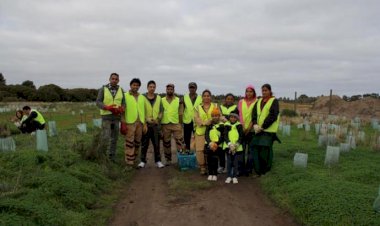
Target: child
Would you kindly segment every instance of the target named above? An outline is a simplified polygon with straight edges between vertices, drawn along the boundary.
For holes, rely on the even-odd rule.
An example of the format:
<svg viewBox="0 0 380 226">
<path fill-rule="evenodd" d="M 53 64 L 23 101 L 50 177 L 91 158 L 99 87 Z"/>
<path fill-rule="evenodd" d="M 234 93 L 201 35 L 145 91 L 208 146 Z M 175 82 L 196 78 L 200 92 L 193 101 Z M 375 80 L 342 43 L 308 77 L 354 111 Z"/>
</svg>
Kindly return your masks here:
<svg viewBox="0 0 380 226">
<path fill-rule="evenodd" d="M 238 160 L 243 150 L 241 143 L 244 137 L 243 128 L 239 121 L 239 115 L 235 112 L 231 112 L 229 115 L 229 121 L 225 123 L 224 138 L 225 143 L 224 144 L 224 148 L 227 153 L 227 172 L 228 176 L 225 183 L 231 183 L 231 180 L 235 184 L 239 183 L 237 177 L 238 167 Z"/>
<path fill-rule="evenodd" d="M 219 152 L 222 152 L 223 136 L 224 131 L 224 127 L 223 123 L 220 122 L 220 113 L 219 108 L 214 108 L 214 109 L 211 114 L 212 118 L 212 121 L 210 125 L 206 127 L 205 138 L 205 148 L 207 156 L 208 170 L 209 175 L 207 179 L 207 180 L 212 181 L 217 181 L 218 158 Z"/>
</svg>

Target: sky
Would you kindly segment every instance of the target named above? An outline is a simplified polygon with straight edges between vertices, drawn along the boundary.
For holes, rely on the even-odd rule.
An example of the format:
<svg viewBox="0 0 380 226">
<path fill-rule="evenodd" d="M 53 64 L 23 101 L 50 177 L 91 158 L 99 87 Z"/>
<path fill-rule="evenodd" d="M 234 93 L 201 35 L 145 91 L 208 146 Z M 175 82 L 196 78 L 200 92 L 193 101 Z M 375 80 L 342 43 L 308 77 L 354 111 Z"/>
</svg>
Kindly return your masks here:
<svg viewBox="0 0 380 226">
<path fill-rule="evenodd" d="M 20 84 L 26 80 L 32 80 L 36 86 L 55 84 L 63 88 L 99 88 L 108 82 L 109 75 L 114 71 L 120 75 L 120 84 L 125 90 L 129 90 L 129 83 L 132 78 L 140 78 L 143 84 L 141 89 L 144 93 L 148 80 L 156 80 L 158 92 L 164 92 L 167 83 L 174 83 L 177 94 L 187 92 L 187 84 L 193 81 L 197 83 L 199 92 L 209 88 L 213 94 L 233 93 L 242 96 L 247 84 L 253 84 L 258 92 L 264 83 L 272 84 L 272 91 L 279 97 L 294 97 L 294 92 L 310 96 L 329 95 L 330 89 L 339 96 L 369 93 L 379 93 L 380 75 L 380 0 L 359 1 L 355 0 L 243 0 L 234 1 L 214 0 L 153 0 L 125 1 L 111 0 L 0 0 L 0 71 L 5 77 L 7 84 Z"/>
</svg>

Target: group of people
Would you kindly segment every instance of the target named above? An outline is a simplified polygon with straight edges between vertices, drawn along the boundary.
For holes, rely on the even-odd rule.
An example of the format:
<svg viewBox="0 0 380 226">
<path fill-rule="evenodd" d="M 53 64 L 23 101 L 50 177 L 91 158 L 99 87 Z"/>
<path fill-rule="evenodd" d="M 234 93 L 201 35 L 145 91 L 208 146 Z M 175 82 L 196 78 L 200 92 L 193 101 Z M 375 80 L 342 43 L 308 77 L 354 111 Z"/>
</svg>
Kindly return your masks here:
<svg viewBox="0 0 380 226">
<path fill-rule="evenodd" d="M 45 127 L 45 120 L 43 116 L 40 112 L 35 109 L 31 109 L 31 107 L 29 106 L 24 106 L 22 110 L 17 110 L 15 116 L 12 120 L 18 129 L 23 133 L 28 133 L 32 134 L 33 133 L 37 130 L 43 130 Z"/>
<path fill-rule="evenodd" d="M 251 85 L 247 86 L 245 92 L 245 97 L 238 101 L 236 106 L 234 95 L 230 93 L 226 95 L 224 103 L 220 106 L 212 101 L 211 91 L 205 89 L 201 95 L 197 95 L 197 85 L 194 81 L 188 84 L 189 92 L 180 98 L 175 95 L 175 87 L 173 83 L 166 84 L 166 95 L 162 97 L 156 93 L 156 83 L 152 80 L 147 83 L 147 92 L 142 95 L 139 91 L 141 84 L 140 78 L 133 78 L 130 82 L 130 89 L 126 92 L 118 85 L 120 76 L 116 73 L 112 73 L 109 78 L 109 83 L 99 89 L 96 103 L 99 108 L 102 119 L 102 142 L 106 146 L 108 156 L 111 161 L 115 161 L 116 147 L 119 131 L 125 137 L 125 160 L 127 167 L 134 168 L 137 157 L 141 148 L 140 161 L 136 167 L 142 168 L 146 167 L 149 141 L 153 143 L 154 160 L 158 169 L 171 164 L 172 159 L 171 140 L 174 137 L 178 151 L 185 152 L 195 149 L 196 158 L 202 175 L 208 175 L 207 179 L 211 181 L 217 181 L 217 174 L 227 172 L 228 176 L 225 183 L 238 183 L 238 176 L 253 174 L 260 177 L 271 169 L 273 152 L 273 142 L 279 140 L 276 134 L 279 124 L 279 103 L 273 95 L 270 84 L 264 84 L 261 88 L 261 98 L 257 97 L 255 88 Z M 160 141 L 162 137 L 165 166 L 161 160 Z M 194 135 L 194 145 L 192 145 L 191 139 Z"/>
</svg>

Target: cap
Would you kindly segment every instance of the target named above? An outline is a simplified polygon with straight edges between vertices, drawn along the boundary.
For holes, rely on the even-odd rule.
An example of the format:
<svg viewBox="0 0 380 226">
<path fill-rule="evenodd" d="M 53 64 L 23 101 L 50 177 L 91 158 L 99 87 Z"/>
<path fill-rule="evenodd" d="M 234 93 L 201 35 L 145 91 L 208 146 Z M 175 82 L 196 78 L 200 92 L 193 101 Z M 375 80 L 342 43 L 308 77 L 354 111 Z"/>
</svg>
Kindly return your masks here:
<svg viewBox="0 0 380 226">
<path fill-rule="evenodd" d="M 220 114 L 219 107 L 218 109 L 217 107 L 213 109 L 211 113 L 211 116 L 220 116 Z"/>
<path fill-rule="evenodd" d="M 170 87 L 174 88 L 175 87 L 174 84 L 170 83 L 166 85 L 166 87 Z"/>
<path fill-rule="evenodd" d="M 189 89 L 191 87 L 197 88 L 197 84 L 194 82 L 190 82 L 188 85 Z"/>
<path fill-rule="evenodd" d="M 239 115 L 237 113 L 233 112 L 232 111 L 229 115 L 229 116 L 233 116 L 237 118 L 239 118 Z"/>
</svg>

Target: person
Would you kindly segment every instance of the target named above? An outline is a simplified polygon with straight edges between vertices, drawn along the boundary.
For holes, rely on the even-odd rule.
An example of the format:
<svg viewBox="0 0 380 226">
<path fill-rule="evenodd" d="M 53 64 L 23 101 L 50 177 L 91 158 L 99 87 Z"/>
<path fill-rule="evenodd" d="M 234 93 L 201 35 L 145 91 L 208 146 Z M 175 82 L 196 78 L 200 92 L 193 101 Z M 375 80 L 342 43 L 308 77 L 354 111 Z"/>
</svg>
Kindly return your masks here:
<svg viewBox="0 0 380 226">
<path fill-rule="evenodd" d="M 172 160 L 171 145 L 171 138 L 173 134 L 177 146 L 177 150 L 182 152 L 184 148 L 184 144 L 182 127 L 180 123 L 182 115 L 182 109 L 180 105 L 180 101 L 178 97 L 174 93 L 175 88 L 173 84 L 167 84 L 166 89 L 166 96 L 162 98 L 162 104 L 163 112 L 161 121 L 163 138 L 163 145 L 164 153 L 166 161 L 166 165 L 170 165 Z"/>
<path fill-rule="evenodd" d="M 235 102 L 235 98 L 233 94 L 231 93 L 227 93 L 225 97 L 224 104 L 220 106 L 222 113 L 224 122 L 228 121 L 228 117 L 231 112 L 234 111 L 237 113 L 239 113 L 237 106 L 234 102 Z"/>
<path fill-rule="evenodd" d="M 32 133 L 36 131 L 37 130 L 41 130 L 45 129 L 45 120 L 42 114 L 36 110 L 35 109 L 31 109 L 30 106 L 24 106 L 23 109 L 23 116 L 24 114 L 27 118 L 24 119 L 21 123 L 20 128 L 21 126 L 21 131 L 24 131 L 24 133 Z"/>
<path fill-rule="evenodd" d="M 25 114 L 24 116 L 23 110 L 17 110 L 14 117 L 11 120 L 14 124 L 22 133 L 26 133 L 25 129 L 21 127 L 22 122 L 28 117 Z"/>
<path fill-rule="evenodd" d="M 214 108 L 219 108 L 217 104 L 211 102 L 211 91 L 206 89 L 202 93 L 202 102 L 195 110 L 195 117 L 194 117 L 196 125 L 195 126 L 195 148 L 197 161 L 200 168 L 201 175 L 206 175 L 206 165 L 204 148 L 205 146 L 205 137 L 206 127 L 211 124 L 212 120 L 211 114 Z"/>
<path fill-rule="evenodd" d="M 252 140 L 251 145 L 251 149 L 254 149 L 253 154 L 254 163 L 253 166 L 255 171 L 258 176 L 264 175 L 270 170 L 272 165 L 273 151 L 273 142 L 277 141 L 281 143 L 276 134 L 279 126 L 280 117 L 279 110 L 279 102 L 273 95 L 271 87 L 269 84 L 265 84 L 261 87 L 262 91 L 262 98 L 259 99 L 256 105 L 253 110 L 252 121 L 254 127 L 255 135 Z"/>
<path fill-rule="evenodd" d="M 218 167 L 218 162 L 219 152 L 222 152 L 224 128 L 224 124 L 220 120 L 220 113 L 219 108 L 214 108 L 211 114 L 212 118 L 211 124 L 206 127 L 205 138 L 206 141 L 205 146 L 205 151 L 207 155 L 208 171 L 209 176 L 208 176 L 207 180 L 212 181 L 217 181 Z"/>
<path fill-rule="evenodd" d="M 228 121 L 228 117 L 230 113 L 234 111 L 234 112 L 238 114 L 238 112 L 239 112 L 236 104 L 234 104 L 235 100 L 235 98 L 233 94 L 232 93 L 228 93 L 227 95 L 226 93 L 224 104 L 220 106 L 222 114 L 222 119 L 220 119 L 224 122 Z M 218 173 L 225 173 L 226 155 L 226 154 L 223 150 L 219 152 L 219 162 Z"/>
<path fill-rule="evenodd" d="M 227 154 L 227 174 L 228 176 L 224 183 L 230 183 L 237 184 L 238 182 L 237 175 L 238 177 L 239 157 L 243 152 L 243 148 L 242 144 L 244 136 L 243 127 L 239 121 L 239 116 L 236 111 L 230 113 L 228 119 L 230 120 L 225 123 L 224 128 L 224 149 Z"/>
<path fill-rule="evenodd" d="M 124 92 L 122 88 L 118 85 L 119 81 L 119 75 L 116 73 L 111 73 L 108 84 L 102 86 L 98 91 L 96 102 L 97 107 L 100 109 L 100 113 L 102 120 L 102 127 L 101 142 L 106 148 L 105 153 L 108 157 L 110 161 L 115 162 L 116 149 L 117 145 L 119 130 L 119 124 L 122 119 L 121 115 L 123 114 L 125 107 L 125 101 Z"/>
<path fill-rule="evenodd" d="M 133 167 L 135 163 L 136 158 L 139 152 L 143 132 L 145 135 L 147 128 L 145 121 L 145 97 L 138 92 L 138 91 L 141 86 L 141 82 L 139 78 L 133 78 L 130 82 L 130 90 L 127 92 L 125 92 L 126 108 L 124 116 L 124 121 L 126 130 L 125 137 L 125 161 L 128 167 Z"/>
<path fill-rule="evenodd" d="M 144 94 L 145 100 L 145 112 L 146 110 L 145 120 L 148 128 L 146 133 L 142 137 L 141 160 L 138 166 L 140 168 L 144 168 L 147 162 L 146 156 L 149 145 L 149 141 L 151 140 L 153 146 L 154 152 L 154 160 L 158 168 L 163 168 L 164 166 L 161 161 L 160 148 L 160 134 L 159 132 L 160 128 L 159 122 L 162 116 L 161 101 L 161 97 L 155 93 L 156 85 L 155 81 L 152 80 L 147 83 L 147 87 L 148 93 Z"/>
<path fill-rule="evenodd" d="M 194 82 L 190 82 L 188 85 L 189 93 L 183 96 L 183 102 L 184 111 L 183 116 L 183 121 L 184 141 L 186 146 L 186 150 L 190 150 L 191 138 L 194 131 L 194 109 L 200 104 L 201 104 L 202 100 L 201 96 L 196 93 L 197 89 L 197 84 Z"/>
<path fill-rule="evenodd" d="M 252 169 L 252 164 L 248 155 L 248 161 L 246 158 L 249 148 L 248 147 L 253 135 L 251 121 L 252 117 L 252 111 L 255 105 L 257 100 L 256 96 L 256 92 L 253 85 L 248 85 L 245 90 L 245 97 L 239 101 L 238 106 L 240 123 L 242 124 L 244 133 L 243 144 L 242 142 L 243 147 L 243 151 L 241 155 L 239 155 L 239 166 L 238 175 L 244 175 L 248 176 Z M 247 160 L 247 165 L 246 163 Z"/>
</svg>

